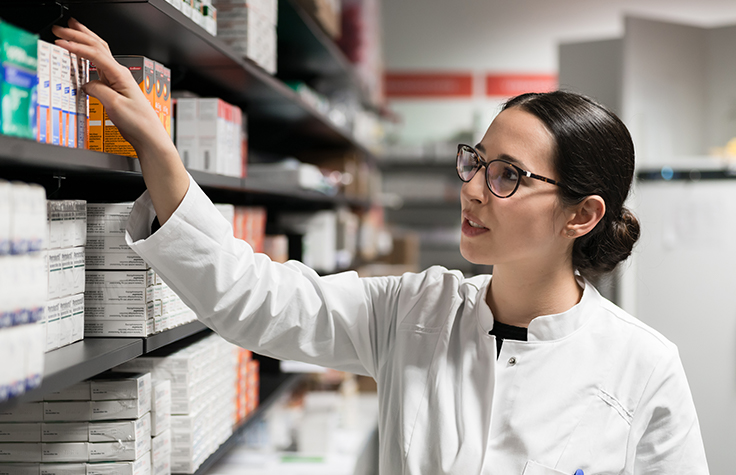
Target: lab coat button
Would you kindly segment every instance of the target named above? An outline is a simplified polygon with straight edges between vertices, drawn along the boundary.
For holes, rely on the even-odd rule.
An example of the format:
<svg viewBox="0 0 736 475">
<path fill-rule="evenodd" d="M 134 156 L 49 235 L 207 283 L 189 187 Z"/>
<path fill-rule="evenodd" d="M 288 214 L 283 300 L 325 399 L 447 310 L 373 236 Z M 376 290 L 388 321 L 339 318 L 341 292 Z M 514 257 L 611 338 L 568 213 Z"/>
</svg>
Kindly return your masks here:
<svg viewBox="0 0 736 475">
<path fill-rule="evenodd" d="M 509 366 L 514 366 L 517 362 L 516 358 L 515 357 L 511 357 L 508 361 Z"/>
</svg>

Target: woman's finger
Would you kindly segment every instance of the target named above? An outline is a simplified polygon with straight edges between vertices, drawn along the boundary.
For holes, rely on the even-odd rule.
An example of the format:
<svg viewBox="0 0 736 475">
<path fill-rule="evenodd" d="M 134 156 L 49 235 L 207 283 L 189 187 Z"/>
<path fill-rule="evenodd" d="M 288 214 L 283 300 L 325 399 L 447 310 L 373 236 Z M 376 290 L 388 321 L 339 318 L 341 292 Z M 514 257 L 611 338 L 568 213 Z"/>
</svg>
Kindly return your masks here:
<svg viewBox="0 0 736 475">
<path fill-rule="evenodd" d="M 94 63 L 98 70 L 103 72 L 101 77 L 104 77 L 106 81 L 110 85 L 127 81 L 130 74 L 128 70 L 120 65 L 109 52 L 101 51 L 97 46 L 90 46 L 61 39 L 55 41 L 55 44 L 66 49 L 71 52 Z"/>
<path fill-rule="evenodd" d="M 94 80 L 87 83 L 82 86 L 83 91 L 89 95 L 98 99 L 104 105 L 109 105 L 119 94 L 107 85 L 98 80 Z"/>
<path fill-rule="evenodd" d="M 68 24 L 70 28 L 79 31 L 92 37 L 99 41 L 106 46 L 108 45 L 104 40 L 80 22 L 74 18 L 70 18 Z"/>
<path fill-rule="evenodd" d="M 90 46 L 97 46 L 102 47 L 102 40 L 93 37 L 83 32 L 73 29 L 57 25 L 52 26 L 52 33 L 62 39 L 73 42 Z"/>
</svg>

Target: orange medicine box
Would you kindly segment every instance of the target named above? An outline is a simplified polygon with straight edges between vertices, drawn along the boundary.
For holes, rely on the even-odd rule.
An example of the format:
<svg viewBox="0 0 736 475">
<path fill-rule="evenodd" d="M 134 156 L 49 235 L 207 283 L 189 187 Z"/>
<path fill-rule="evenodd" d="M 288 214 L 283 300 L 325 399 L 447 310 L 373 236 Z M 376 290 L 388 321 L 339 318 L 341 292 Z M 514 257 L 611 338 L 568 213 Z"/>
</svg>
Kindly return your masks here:
<svg viewBox="0 0 736 475">
<path fill-rule="evenodd" d="M 146 57 L 140 56 L 114 56 L 119 63 L 128 68 L 151 105 L 155 109 L 155 77 L 154 62 Z M 133 148 L 122 136 L 117 128 L 112 122 L 106 112 L 104 112 L 103 123 L 103 148 L 106 153 L 110 153 L 133 157 L 137 156 Z"/>
<path fill-rule="evenodd" d="M 157 62 L 154 64 L 155 72 L 155 77 L 156 83 L 155 92 L 154 107 L 160 120 L 169 134 L 171 136 L 171 112 L 172 108 L 171 103 L 171 71 L 163 65 Z"/>
<path fill-rule="evenodd" d="M 103 142 L 103 129 L 104 111 L 103 106 L 99 100 L 91 96 L 89 98 L 89 117 L 87 149 L 101 152 L 104 151 Z M 89 80 L 98 80 L 99 78 L 96 68 L 92 63 L 90 63 L 89 70 Z"/>
</svg>

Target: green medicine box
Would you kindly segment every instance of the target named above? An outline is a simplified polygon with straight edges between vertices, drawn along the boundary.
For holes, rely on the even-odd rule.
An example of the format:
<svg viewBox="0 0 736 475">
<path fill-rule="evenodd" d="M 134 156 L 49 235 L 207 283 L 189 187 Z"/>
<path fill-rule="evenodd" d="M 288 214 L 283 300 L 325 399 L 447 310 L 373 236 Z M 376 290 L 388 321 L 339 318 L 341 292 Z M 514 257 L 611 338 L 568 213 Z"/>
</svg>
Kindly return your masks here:
<svg viewBox="0 0 736 475">
<path fill-rule="evenodd" d="M 36 108 L 37 100 L 36 96 L 37 80 L 37 49 L 38 35 L 27 32 L 4 21 L 0 20 L 0 133 L 4 134 L 32 139 L 36 139 Z"/>
</svg>

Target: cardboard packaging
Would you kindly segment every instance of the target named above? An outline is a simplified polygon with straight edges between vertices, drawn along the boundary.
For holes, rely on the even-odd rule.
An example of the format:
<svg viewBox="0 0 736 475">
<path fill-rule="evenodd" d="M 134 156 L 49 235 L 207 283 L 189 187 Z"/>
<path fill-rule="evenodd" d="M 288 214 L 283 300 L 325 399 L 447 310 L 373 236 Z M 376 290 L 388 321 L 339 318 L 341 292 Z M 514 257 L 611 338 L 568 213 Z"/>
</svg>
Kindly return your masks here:
<svg viewBox="0 0 736 475">
<path fill-rule="evenodd" d="M 150 436 L 152 427 L 150 414 L 145 414 L 141 417 L 134 420 L 119 421 L 99 422 L 89 422 L 88 440 L 91 442 L 110 442 L 119 440 L 122 441 L 138 441 Z"/>
<path fill-rule="evenodd" d="M 140 399 L 150 399 L 152 392 L 151 373 L 142 373 L 137 375 L 123 374 L 105 374 L 103 379 L 94 379 L 90 381 L 91 396 L 93 400 Z"/>
<path fill-rule="evenodd" d="M 37 123 L 37 131 L 36 140 L 41 143 L 51 143 L 51 74 L 51 44 L 42 40 L 38 40 L 37 47 L 37 58 L 38 90 Z"/>
<path fill-rule="evenodd" d="M 49 393 L 44 396 L 44 401 L 87 401 L 91 400 L 90 381 L 81 381 L 61 390 Z"/>
<path fill-rule="evenodd" d="M 88 114 L 89 118 L 87 126 L 87 148 L 91 150 L 102 152 L 104 151 L 104 145 L 103 141 L 104 133 L 104 108 L 101 102 L 97 99 L 90 96 L 88 99 Z M 88 75 L 90 80 L 99 80 L 99 76 L 96 67 L 90 62 Z"/>
<path fill-rule="evenodd" d="M 115 59 L 124 66 L 128 67 L 137 83 L 148 100 L 151 106 L 155 108 L 155 79 L 154 62 L 151 60 L 142 56 L 116 56 Z M 105 152 L 132 157 L 137 157 L 134 149 L 122 136 L 117 128 L 112 122 L 106 112 L 103 112 L 104 119 L 103 140 L 103 147 Z"/>
<path fill-rule="evenodd" d="M 0 423 L 0 443 L 10 442 L 14 442 L 18 443 L 23 442 L 41 442 L 41 423 Z"/>
<path fill-rule="evenodd" d="M 86 475 L 151 475 L 151 458 L 150 453 L 146 453 L 134 462 L 106 462 L 90 463 L 86 464 Z"/>
<path fill-rule="evenodd" d="M 89 422 L 60 422 L 40 423 L 42 442 L 87 442 L 89 438 Z"/>
<path fill-rule="evenodd" d="M 0 80 L 0 133 L 25 138 L 36 139 L 37 81 L 37 75 L 38 36 L 18 28 L 4 21 L 0 21 L 0 65 L 5 70 Z"/>
<path fill-rule="evenodd" d="M 84 463 L 12 463 L 8 464 L 0 464 L 0 475 L 86 475 L 86 467 Z"/>
</svg>

